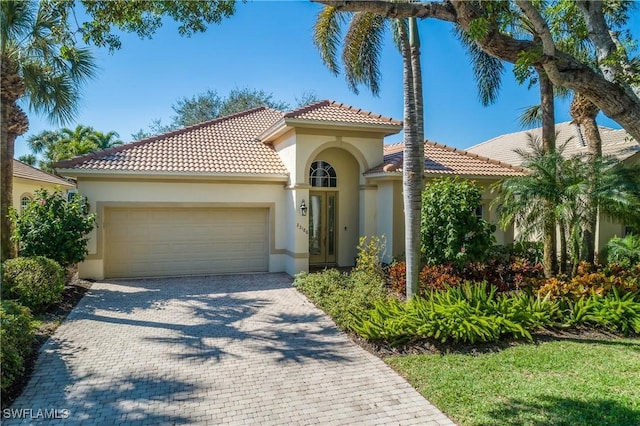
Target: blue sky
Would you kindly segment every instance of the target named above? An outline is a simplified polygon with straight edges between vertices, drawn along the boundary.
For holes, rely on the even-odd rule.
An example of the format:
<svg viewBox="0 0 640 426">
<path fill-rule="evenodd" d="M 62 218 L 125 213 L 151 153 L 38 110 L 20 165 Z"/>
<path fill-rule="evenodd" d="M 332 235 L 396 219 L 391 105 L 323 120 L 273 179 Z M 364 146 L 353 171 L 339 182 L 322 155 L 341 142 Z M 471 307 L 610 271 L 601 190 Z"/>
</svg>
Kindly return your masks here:
<svg viewBox="0 0 640 426">
<path fill-rule="evenodd" d="M 115 130 L 125 142 L 130 142 L 132 133 L 148 126 L 157 117 L 167 124 L 173 114 L 171 106 L 178 98 L 197 94 L 212 89 L 225 96 L 233 88 L 256 88 L 272 93 L 274 98 L 295 105 L 295 98 L 312 89 L 320 99 L 331 99 L 398 119 L 403 118 L 402 70 L 400 57 L 390 39 L 386 41 L 382 61 L 383 78 L 379 97 L 374 97 L 364 87 L 357 96 L 349 90 L 343 75 L 333 76 L 322 63 L 312 41 L 312 28 L 320 5 L 299 1 L 261 1 L 249 3 L 238 3 L 236 13 L 225 21 L 189 38 L 178 36 L 177 24 L 168 21 L 151 39 L 140 40 L 136 35 L 122 34 L 122 49 L 110 54 L 107 49 L 95 49 L 99 71 L 97 77 L 86 85 L 77 119 L 66 127 L 84 124 L 105 132 Z M 523 108 L 539 103 L 537 87 L 530 89 L 515 82 L 509 65 L 506 69 L 499 99 L 493 106 L 484 107 L 479 103 L 472 71 L 466 53 L 450 30 L 452 25 L 434 20 L 420 22 L 425 106 L 425 134 L 428 139 L 459 148 L 465 148 L 505 133 L 519 131 L 518 117 Z M 29 152 L 25 140 L 29 135 L 56 128 L 41 117 L 29 113 L 30 131 L 16 142 L 16 157 Z M 556 102 L 556 122 L 569 121 L 568 100 Z M 616 128 L 620 127 L 603 116 L 599 123 Z M 386 142 L 399 142 L 401 137 L 391 136 Z"/>
</svg>

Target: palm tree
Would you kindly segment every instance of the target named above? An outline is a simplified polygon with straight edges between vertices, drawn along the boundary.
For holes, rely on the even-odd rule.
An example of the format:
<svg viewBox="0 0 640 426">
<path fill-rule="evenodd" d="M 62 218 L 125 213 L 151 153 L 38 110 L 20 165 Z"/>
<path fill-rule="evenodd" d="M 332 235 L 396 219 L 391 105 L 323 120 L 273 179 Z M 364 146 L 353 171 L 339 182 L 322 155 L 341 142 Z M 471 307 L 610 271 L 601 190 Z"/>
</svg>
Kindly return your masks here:
<svg viewBox="0 0 640 426">
<path fill-rule="evenodd" d="M 88 49 L 75 48 L 72 35 L 54 3 L 49 1 L 35 1 L 9 0 L 0 2 L 0 86 L 1 90 L 0 167 L 1 172 L 0 223 L 1 260 L 14 256 L 14 246 L 10 243 L 11 225 L 8 214 L 13 192 L 13 160 L 15 139 L 28 130 L 28 118 L 17 102 L 22 99 L 28 101 L 31 111 L 44 114 L 53 122 L 68 122 L 76 112 L 82 83 L 94 75 L 95 68 L 93 58 Z"/>
<path fill-rule="evenodd" d="M 513 224 L 520 230 L 522 238 L 544 236 L 546 222 L 551 216 L 554 226 L 554 235 L 557 215 L 556 207 L 561 201 L 557 177 L 556 179 L 558 164 L 562 159 L 556 152 L 549 152 L 544 149 L 540 140 L 531 137 L 529 144 L 529 151 L 517 151 L 524 159 L 523 166 L 529 169 L 530 173 L 521 177 L 502 180 L 493 187 L 498 190 L 498 195 L 492 204 L 499 207 L 501 217 L 500 223 L 503 228 Z M 551 268 L 550 261 L 546 255 L 544 261 L 545 271 Z"/>
<path fill-rule="evenodd" d="M 589 154 L 587 160 L 591 173 L 592 178 L 587 189 L 587 197 L 589 200 L 593 199 L 593 193 L 597 184 L 594 180 L 597 176 L 596 169 L 596 162 L 602 158 L 602 142 L 598 126 L 596 122 L 596 117 L 600 109 L 587 98 L 579 93 L 575 92 L 570 107 L 570 113 L 574 123 L 584 129 Z M 594 264 L 595 256 L 595 233 L 597 222 L 598 211 L 594 202 L 590 202 L 589 206 L 588 219 L 585 223 L 583 239 L 584 244 L 583 253 L 583 259 Z"/>
<path fill-rule="evenodd" d="M 109 149 L 110 148 L 121 145 L 125 142 L 119 139 L 119 134 L 114 131 L 110 131 L 106 133 L 99 131 L 94 131 L 91 138 L 96 145 L 99 150 Z"/>
<path fill-rule="evenodd" d="M 58 161 L 64 159 L 70 158 L 74 156 L 96 151 L 99 149 L 97 144 L 95 141 L 95 130 L 89 126 L 77 125 L 75 129 L 64 128 L 60 130 L 60 139 L 56 146 Z"/>
<path fill-rule="evenodd" d="M 420 228 L 421 196 L 424 180 L 424 129 L 422 87 L 422 76 L 420 64 L 420 42 L 416 18 L 404 20 L 390 19 L 368 12 L 358 12 L 351 15 L 351 20 L 345 35 L 342 56 L 347 82 L 350 88 L 357 93 L 360 84 L 366 85 L 375 96 L 379 91 L 380 72 L 379 61 L 384 31 L 388 25 L 392 27 L 392 32 L 403 59 L 405 145 L 404 150 L 403 177 L 405 216 L 405 247 L 407 270 L 407 299 L 418 293 L 418 276 L 420 265 Z M 341 37 L 341 29 L 347 15 L 330 6 L 325 6 L 319 14 L 314 30 L 314 42 L 328 68 L 336 74 L 340 71 L 336 57 Z"/>
<path fill-rule="evenodd" d="M 37 160 L 36 156 L 33 154 L 26 154 L 19 157 L 18 156 L 18 160 L 24 163 L 33 167 L 35 167 Z"/>
<path fill-rule="evenodd" d="M 554 205 L 552 211 L 554 223 L 558 223 L 560 230 L 560 263 L 562 272 L 566 271 L 568 253 L 570 255 L 574 272 L 580 259 L 580 252 L 583 236 L 582 230 L 588 220 L 591 201 L 606 216 L 633 224 L 640 223 L 640 167 L 621 166 L 615 159 L 603 158 L 593 162 L 593 167 L 585 167 L 585 161 L 591 161 L 579 155 L 565 160 L 562 155 L 565 144 L 558 147 L 556 152 L 548 153 L 542 148 L 539 140 L 530 139 L 530 152 L 517 151 L 524 159 L 523 166 L 530 170 L 528 176 L 509 178 L 495 184 L 499 194 L 493 204 L 498 205 L 501 215 L 501 226 L 506 227 L 513 223 L 520 229 L 522 238 L 539 235 L 544 226 L 545 217 L 549 212 L 548 205 Z M 587 189 L 595 182 L 590 199 L 585 196 Z M 598 177 L 592 178 L 593 172 Z"/>
</svg>

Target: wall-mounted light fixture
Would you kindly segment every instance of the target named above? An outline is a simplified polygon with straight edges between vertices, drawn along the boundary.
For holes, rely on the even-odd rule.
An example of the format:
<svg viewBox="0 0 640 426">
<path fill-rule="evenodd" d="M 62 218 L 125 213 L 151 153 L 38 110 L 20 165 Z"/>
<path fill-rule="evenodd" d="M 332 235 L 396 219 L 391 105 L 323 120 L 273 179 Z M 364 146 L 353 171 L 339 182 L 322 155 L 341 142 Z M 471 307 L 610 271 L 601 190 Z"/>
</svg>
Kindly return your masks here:
<svg viewBox="0 0 640 426">
<path fill-rule="evenodd" d="M 300 212 L 302 216 L 306 216 L 307 211 L 307 207 L 303 198 L 301 202 L 299 209 L 300 207 Z"/>
</svg>

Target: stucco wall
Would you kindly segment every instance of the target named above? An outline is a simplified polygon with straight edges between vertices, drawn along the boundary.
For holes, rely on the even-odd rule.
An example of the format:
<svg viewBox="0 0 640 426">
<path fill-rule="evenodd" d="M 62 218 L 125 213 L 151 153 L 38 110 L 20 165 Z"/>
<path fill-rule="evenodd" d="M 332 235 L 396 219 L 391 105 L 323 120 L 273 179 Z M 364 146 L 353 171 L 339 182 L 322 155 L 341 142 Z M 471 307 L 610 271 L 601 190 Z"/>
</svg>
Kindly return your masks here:
<svg viewBox="0 0 640 426">
<path fill-rule="evenodd" d="M 52 191 L 61 190 L 66 192 L 70 188 L 39 181 L 14 177 L 13 184 L 12 206 L 19 212 L 21 207 L 21 198 L 25 195 L 32 197 L 34 196 L 36 190 L 43 188 L 51 192 Z"/>
<path fill-rule="evenodd" d="M 104 237 L 102 227 L 105 208 L 118 206 L 171 207 L 269 207 L 270 238 L 269 248 L 269 270 L 273 272 L 285 271 L 285 233 L 287 218 L 285 195 L 282 183 L 232 182 L 218 183 L 207 181 L 193 181 L 120 180 L 116 179 L 106 180 L 91 180 L 78 178 L 78 191 L 87 197 L 92 211 L 98 213 L 97 228 L 92 232 L 89 244 L 89 257 L 79 267 L 80 276 L 86 278 L 102 279 L 104 275 Z"/>
</svg>

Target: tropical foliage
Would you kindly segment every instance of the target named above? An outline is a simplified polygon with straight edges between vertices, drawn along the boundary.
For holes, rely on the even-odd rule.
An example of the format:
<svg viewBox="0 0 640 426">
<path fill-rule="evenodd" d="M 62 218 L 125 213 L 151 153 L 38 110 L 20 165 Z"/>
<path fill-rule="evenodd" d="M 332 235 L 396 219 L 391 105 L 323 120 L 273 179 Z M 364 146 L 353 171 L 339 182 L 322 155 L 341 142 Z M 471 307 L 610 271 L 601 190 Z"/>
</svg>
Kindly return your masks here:
<svg viewBox="0 0 640 426">
<path fill-rule="evenodd" d="M 623 238 L 615 237 L 608 242 L 606 250 L 607 254 L 607 261 L 611 263 L 617 263 L 625 267 L 630 267 L 640 263 L 640 235 L 634 234 L 629 234 Z"/>
<path fill-rule="evenodd" d="M 380 262 L 380 257 L 385 245 L 377 238 L 362 238 L 358 247 L 357 269 L 350 274 L 342 273 L 335 269 L 329 269 L 319 273 L 303 273 L 296 276 L 294 286 L 330 315 L 339 327 L 350 331 L 353 326 L 353 314 L 362 312 L 372 308 L 375 302 L 386 297 L 385 281 Z"/>
<path fill-rule="evenodd" d="M 548 153 L 541 150 L 539 143 L 533 137 L 530 142 L 530 152 L 519 151 L 524 160 L 523 166 L 530 170 L 529 175 L 504 179 L 493 187 L 499 192 L 492 205 L 497 205 L 501 215 L 501 224 L 504 228 L 514 223 L 520 234 L 520 238 L 526 239 L 540 235 L 548 205 L 554 206 L 553 212 L 554 222 L 560 228 L 561 272 L 566 272 L 567 259 L 570 260 L 574 273 L 580 260 L 583 243 L 583 229 L 590 218 L 590 211 L 593 204 L 603 215 L 636 224 L 640 219 L 640 173 L 637 167 L 620 165 L 614 159 L 604 158 L 591 161 L 592 167 L 585 167 L 585 159 L 579 156 L 566 159 L 562 157 L 563 147 L 558 147 L 556 152 Z M 585 195 L 590 187 L 590 202 Z"/>
<path fill-rule="evenodd" d="M 432 265 L 453 263 L 459 266 L 469 262 L 480 261 L 486 259 L 489 249 L 495 242 L 494 232 L 495 228 L 477 214 L 481 204 L 482 193 L 474 183 L 457 178 L 440 178 L 427 184 L 422 194 L 421 235 L 421 252 L 424 260 L 427 264 Z"/>
<path fill-rule="evenodd" d="M 12 212 L 12 218 L 15 223 L 15 233 L 11 239 L 19 244 L 21 256 L 43 256 L 56 261 L 64 267 L 82 261 L 88 252 L 88 234 L 93 230 L 96 217 L 95 213 L 89 213 L 89 207 L 84 198 L 76 194 L 69 201 L 62 191 L 49 192 L 45 189 L 37 190 L 33 199 L 22 213 Z"/>
<path fill-rule="evenodd" d="M 38 165 L 40 169 L 51 173 L 55 173 L 54 166 L 56 162 L 77 156 L 120 145 L 124 142 L 118 139 L 118 133 L 113 131 L 105 133 L 96 130 L 91 126 L 78 125 L 75 129 L 65 128 L 55 131 L 46 130 L 34 135 L 30 136 L 27 140 L 29 147 L 33 153 L 41 156 Z"/>
<path fill-rule="evenodd" d="M 18 103 L 25 102 L 32 111 L 46 115 L 53 122 L 69 122 L 76 112 L 82 84 L 94 75 L 95 69 L 93 57 L 88 49 L 75 47 L 72 33 L 65 18 L 61 15 L 58 3 L 47 1 L 2 1 L 0 5 L 0 84 L 2 91 L 0 110 L 2 111 L 0 137 L 0 167 L 2 171 L 1 182 L 0 214 L 1 258 L 5 259 L 13 256 L 13 246 L 9 241 L 11 229 L 8 213 L 12 200 L 12 185 L 14 144 L 17 137 L 25 133 L 28 127 L 28 118 Z"/>
</svg>

